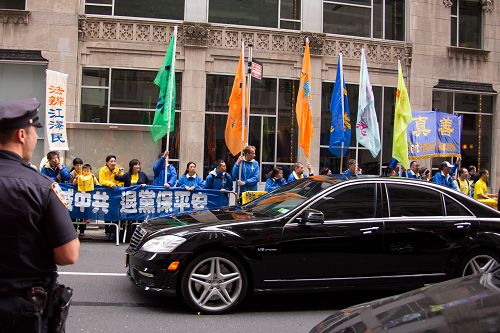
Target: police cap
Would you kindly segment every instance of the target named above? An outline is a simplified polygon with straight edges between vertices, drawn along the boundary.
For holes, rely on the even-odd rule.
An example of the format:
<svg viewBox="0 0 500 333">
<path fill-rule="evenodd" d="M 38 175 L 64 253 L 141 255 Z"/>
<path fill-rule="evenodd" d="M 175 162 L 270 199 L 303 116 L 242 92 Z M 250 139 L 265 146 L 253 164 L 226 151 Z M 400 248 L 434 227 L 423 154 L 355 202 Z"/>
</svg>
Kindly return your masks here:
<svg viewBox="0 0 500 333">
<path fill-rule="evenodd" d="M 30 126 L 41 128 L 42 126 L 39 121 L 38 109 L 41 104 L 34 98 L 30 98 L 28 99 L 6 101 L 0 102 L 0 130 L 16 129 L 23 128 Z"/>
</svg>

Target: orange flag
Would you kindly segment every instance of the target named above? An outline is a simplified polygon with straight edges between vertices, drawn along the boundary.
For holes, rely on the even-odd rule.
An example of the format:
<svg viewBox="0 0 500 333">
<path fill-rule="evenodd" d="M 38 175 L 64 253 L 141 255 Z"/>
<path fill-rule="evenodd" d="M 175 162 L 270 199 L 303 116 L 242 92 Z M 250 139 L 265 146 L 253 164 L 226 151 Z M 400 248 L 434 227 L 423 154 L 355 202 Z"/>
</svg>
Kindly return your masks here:
<svg viewBox="0 0 500 333">
<path fill-rule="evenodd" d="M 247 137 L 248 129 L 248 113 L 247 115 L 248 93 L 246 87 L 246 77 L 243 58 L 244 58 L 243 49 L 244 50 L 242 45 L 238 66 L 235 74 L 235 78 L 228 104 L 229 108 L 228 116 L 225 131 L 225 139 L 226 145 L 234 157 L 235 156 L 240 153 L 245 145 L 245 138 Z M 244 133 L 242 133 L 242 128 L 244 128 Z"/>
<path fill-rule="evenodd" d="M 299 137 L 298 142 L 300 147 L 302 147 L 305 155 L 309 161 L 310 157 L 310 147 L 313 134 L 312 115 L 311 77 L 310 52 L 309 45 L 309 41 L 307 38 L 304 54 L 303 64 L 300 78 L 300 82 L 296 106 L 296 114 L 299 131 Z"/>
</svg>

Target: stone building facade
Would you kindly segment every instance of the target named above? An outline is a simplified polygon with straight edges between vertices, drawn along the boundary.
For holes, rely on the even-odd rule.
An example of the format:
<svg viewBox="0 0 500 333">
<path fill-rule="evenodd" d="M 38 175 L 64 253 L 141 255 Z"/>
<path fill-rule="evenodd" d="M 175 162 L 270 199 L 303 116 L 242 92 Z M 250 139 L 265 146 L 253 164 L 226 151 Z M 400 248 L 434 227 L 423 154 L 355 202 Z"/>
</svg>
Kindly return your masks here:
<svg viewBox="0 0 500 333">
<path fill-rule="evenodd" d="M 367 173 L 381 173 L 391 158 L 394 93 L 397 82 L 397 60 L 401 60 L 413 110 L 440 110 L 464 115 L 463 155 L 465 165 L 478 164 L 491 170 L 492 178 L 491 187 L 498 190 L 500 178 L 500 155 L 496 139 L 500 136 L 499 105 L 496 92 L 500 90 L 500 8 L 496 1 L 390 0 L 345 1 L 309 0 L 305 1 L 269 0 L 256 1 L 262 8 L 241 16 L 237 8 L 233 14 L 226 0 L 167 0 L 167 4 L 176 4 L 171 18 L 162 17 L 162 10 L 154 11 L 156 0 L 145 1 L 144 6 L 151 5 L 151 10 L 136 8 L 126 0 L 40 0 L 36 1 L 12 1 L 21 7 L 0 10 L 0 99 L 35 95 L 44 101 L 44 68 L 68 73 L 68 137 L 70 150 L 64 153 L 67 165 L 77 156 L 97 167 L 103 165 L 106 154 L 115 154 L 124 167 L 132 157 L 141 160 L 145 171 L 150 174 L 152 165 L 165 147 L 165 141 L 153 143 L 149 130 L 158 90 L 151 84 L 164 56 L 174 25 L 178 26 L 177 62 L 177 129 L 170 137 L 171 157 L 181 173 L 188 161 L 196 161 L 198 174 L 206 173 L 218 158 L 233 160 L 222 143 L 228 98 L 242 43 L 253 45 L 253 57 L 263 65 L 264 80 L 252 80 L 250 134 L 249 143 L 257 146 L 257 158 L 262 164 L 262 181 L 267 170 L 276 165 L 289 169 L 295 160 L 306 161 L 302 151 L 297 148 L 294 108 L 305 38 L 311 39 L 311 56 L 314 136 L 312 143 L 311 164 L 316 172 L 324 166 L 339 172 L 340 160 L 328 155 L 329 105 L 339 53 L 343 53 L 345 76 L 351 101 L 351 119 L 355 119 L 361 50 L 365 48 L 371 80 L 374 90 L 383 144 L 382 152 L 375 159 L 353 140 L 348 157 L 357 158 Z M 470 22 L 475 24 L 472 35 L 479 32 L 479 45 L 470 45 L 464 30 Z M 272 7 L 278 5 L 276 24 L 259 19 L 270 16 L 265 6 Z M 40 159 L 48 148 L 47 144 L 38 146 L 35 160 Z M 424 160 L 421 164 L 437 166 L 441 160 Z M 147 12 L 146 17 L 126 13 Z"/>
</svg>

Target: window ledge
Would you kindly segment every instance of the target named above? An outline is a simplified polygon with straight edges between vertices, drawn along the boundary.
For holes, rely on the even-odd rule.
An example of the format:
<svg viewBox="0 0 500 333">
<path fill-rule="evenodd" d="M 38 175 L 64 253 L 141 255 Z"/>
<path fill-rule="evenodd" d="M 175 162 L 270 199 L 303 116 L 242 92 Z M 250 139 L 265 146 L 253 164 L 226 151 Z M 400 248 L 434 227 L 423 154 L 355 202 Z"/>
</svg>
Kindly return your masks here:
<svg viewBox="0 0 500 333">
<path fill-rule="evenodd" d="M 17 24 L 28 24 L 28 18 L 30 14 L 30 11 L 22 10 L 4 9 L 0 9 L 0 22 L 4 24 L 10 23 Z"/>
<path fill-rule="evenodd" d="M 491 51 L 481 49 L 469 48 L 462 47 L 448 46 L 448 57 L 453 58 L 465 59 L 476 60 L 481 60 L 486 61 L 488 57 L 488 56 Z"/>
</svg>

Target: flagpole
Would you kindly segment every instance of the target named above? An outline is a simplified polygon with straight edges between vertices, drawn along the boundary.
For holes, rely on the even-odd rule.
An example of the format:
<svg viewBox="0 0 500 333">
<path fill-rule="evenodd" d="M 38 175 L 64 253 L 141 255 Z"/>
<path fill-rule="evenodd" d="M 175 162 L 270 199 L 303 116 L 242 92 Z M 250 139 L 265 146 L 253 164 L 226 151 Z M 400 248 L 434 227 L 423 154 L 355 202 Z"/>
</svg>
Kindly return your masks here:
<svg viewBox="0 0 500 333">
<path fill-rule="evenodd" d="M 248 46 L 249 50 L 248 59 L 248 67 L 247 74 L 248 80 L 247 85 L 248 97 L 247 106 L 246 108 L 248 117 L 249 119 L 250 110 L 251 90 L 251 75 L 253 56 L 253 44 L 249 43 Z M 245 138 L 245 146 L 248 145 L 248 141 L 249 131 L 247 131 L 247 134 Z"/>
<path fill-rule="evenodd" d="M 242 121 L 241 144 L 241 149 L 240 156 L 239 158 L 243 157 L 243 150 L 245 145 L 244 145 L 246 137 L 245 134 L 246 119 L 245 106 L 246 101 L 245 98 L 245 92 L 243 89 L 243 83 L 246 77 L 245 78 L 244 61 L 244 43 L 242 40 L 241 51 L 242 66 L 241 69 L 241 74 L 243 74 L 241 85 L 242 101 Z M 239 169 L 238 182 L 241 180 L 242 171 L 243 165 L 243 160 L 241 160 L 240 163 Z M 241 190 L 241 186 L 238 184 L 237 199 L 239 199 Z"/>
<path fill-rule="evenodd" d="M 343 155 L 344 146 L 344 142 L 342 142 L 341 145 L 341 152 L 340 167 L 340 173 L 342 173 L 343 162 L 343 158 L 344 154 Z"/>
<path fill-rule="evenodd" d="M 176 48 L 177 30 L 178 26 L 174 26 L 174 34 L 175 38 L 173 40 L 174 42 L 172 58 L 172 67 L 173 67 L 170 72 L 169 75 L 173 75 L 175 72 L 175 66 Z M 166 150 L 169 151 L 169 146 L 171 119 L 171 105 L 168 105 L 169 109 L 168 111 L 170 115 L 168 121 L 168 127 L 166 145 Z M 167 184 L 168 174 L 168 169 L 169 153 L 165 158 L 164 174 L 165 174 L 164 184 Z M 168 100 L 171 104 L 172 98 L 172 89 L 169 89 L 169 98 Z M 175 84 L 174 82 L 170 82 L 170 84 Z M 165 104 L 164 107 L 165 109 Z"/>
</svg>

